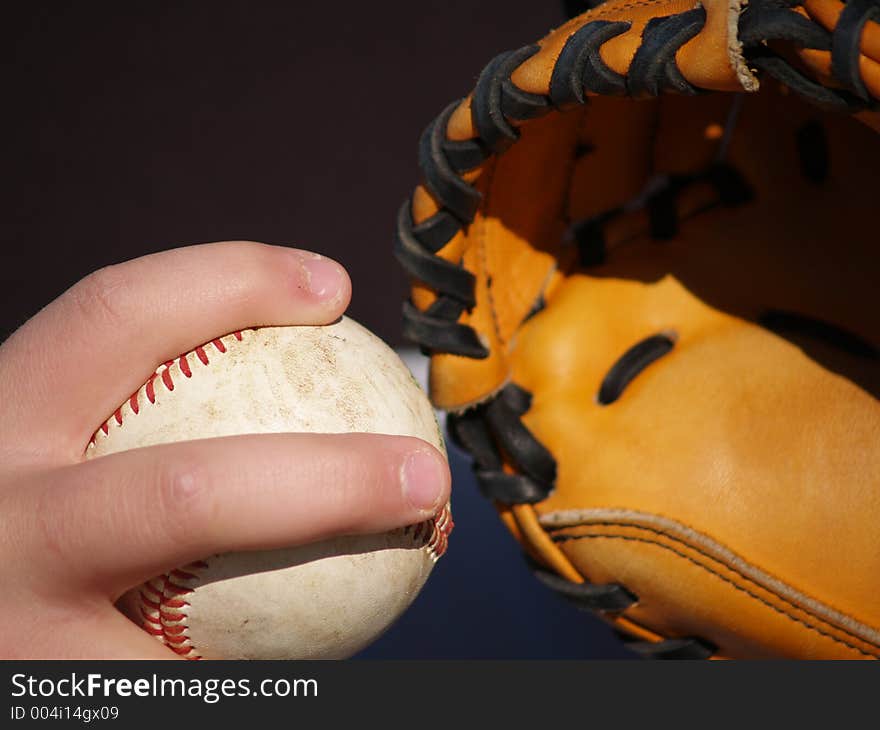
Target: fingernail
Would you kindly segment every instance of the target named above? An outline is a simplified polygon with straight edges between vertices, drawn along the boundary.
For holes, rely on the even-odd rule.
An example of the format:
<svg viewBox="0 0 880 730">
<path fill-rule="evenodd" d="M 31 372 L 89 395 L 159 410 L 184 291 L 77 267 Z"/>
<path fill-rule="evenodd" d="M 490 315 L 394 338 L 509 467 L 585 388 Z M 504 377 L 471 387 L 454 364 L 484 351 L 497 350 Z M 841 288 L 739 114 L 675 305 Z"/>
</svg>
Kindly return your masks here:
<svg viewBox="0 0 880 730">
<path fill-rule="evenodd" d="M 313 258 L 303 258 L 302 265 L 306 273 L 306 286 L 311 294 L 318 297 L 332 296 L 339 292 L 343 279 L 343 272 L 340 265 L 328 258 L 317 256 Z"/>
<path fill-rule="evenodd" d="M 445 479 L 444 474 L 444 467 L 435 455 L 423 450 L 412 452 L 406 459 L 401 469 L 401 481 L 404 496 L 413 507 L 424 512 L 432 512 L 437 509 Z"/>
</svg>

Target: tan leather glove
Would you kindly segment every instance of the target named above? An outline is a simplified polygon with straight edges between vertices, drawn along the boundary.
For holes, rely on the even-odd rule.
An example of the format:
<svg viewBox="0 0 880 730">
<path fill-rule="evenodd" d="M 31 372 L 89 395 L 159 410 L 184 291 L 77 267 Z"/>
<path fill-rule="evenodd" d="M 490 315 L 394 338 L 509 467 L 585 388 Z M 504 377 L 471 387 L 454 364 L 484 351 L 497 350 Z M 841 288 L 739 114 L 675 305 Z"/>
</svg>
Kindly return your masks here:
<svg viewBox="0 0 880 730">
<path fill-rule="evenodd" d="M 472 94 L 447 108 L 427 129 L 419 145 L 423 182 L 399 213 L 396 255 L 413 278 L 412 298 L 404 307 L 406 333 L 431 354 L 431 394 L 436 405 L 450 412 L 450 432 L 470 453 L 482 488 L 550 586 L 613 622 L 646 655 L 661 657 L 877 658 L 880 654 L 880 308 L 877 236 L 873 221 L 880 199 L 880 4 L 875 0 L 785 2 L 722 0 L 611 0 L 573 19 L 536 45 L 497 56 L 483 71 Z"/>
</svg>

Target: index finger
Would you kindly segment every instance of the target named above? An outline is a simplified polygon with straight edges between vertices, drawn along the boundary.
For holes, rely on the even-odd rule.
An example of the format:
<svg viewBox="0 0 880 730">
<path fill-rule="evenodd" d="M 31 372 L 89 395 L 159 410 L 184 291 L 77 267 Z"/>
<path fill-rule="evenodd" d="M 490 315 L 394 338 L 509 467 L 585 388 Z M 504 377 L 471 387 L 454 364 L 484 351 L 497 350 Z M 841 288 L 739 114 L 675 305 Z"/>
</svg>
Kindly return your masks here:
<svg viewBox="0 0 880 730">
<path fill-rule="evenodd" d="M 32 455 L 36 449 L 45 463 L 63 463 L 78 460 L 95 429 L 165 361 L 221 335 L 251 326 L 328 324 L 340 316 L 350 300 L 350 282 L 344 269 L 332 260 L 307 251 L 250 242 L 227 242 L 199 245 L 162 252 L 102 269 L 82 280 L 32 318 L 0 348 L 0 401 L 9 406 L 0 430 L 7 448 L 21 442 L 21 451 Z"/>
</svg>

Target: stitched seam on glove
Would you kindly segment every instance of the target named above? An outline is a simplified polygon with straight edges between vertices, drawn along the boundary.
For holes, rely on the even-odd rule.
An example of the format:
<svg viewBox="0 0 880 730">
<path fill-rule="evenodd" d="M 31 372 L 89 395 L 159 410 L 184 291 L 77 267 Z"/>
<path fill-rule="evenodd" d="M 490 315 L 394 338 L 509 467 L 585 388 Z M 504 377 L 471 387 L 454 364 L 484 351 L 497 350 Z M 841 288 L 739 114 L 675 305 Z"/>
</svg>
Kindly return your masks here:
<svg viewBox="0 0 880 730">
<path fill-rule="evenodd" d="M 787 583 L 745 560 L 732 550 L 706 534 L 667 516 L 628 509 L 601 509 L 566 510 L 544 514 L 539 517 L 540 524 L 548 533 L 559 532 L 564 528 L 594 525 L 624 525 L 674 539 L 709 557 L 713 561 L 731 568 L 757 585 L 765 586 L 768 592 L 788 597 L 787 603 L 797 606 L 806 606 L 808 611 L 830 625 L 838 625 L 847 629 L 850 634 L 880 648 L 880 630 L 871 627 L 826 604 L 795 589 Z"/>
<path fill-rule="evenodd" d="M 654 533 L 681 545 L 718 564 L 748 582 L 775 596 L 778 600 L 857 641 L 861 642 L 877 649 L 876 653 L 867 651 L 814 625 L 765 599 L 753 591 L 713 568 L 700 562 L 692 556 L 682 551 L 653 538 L 629 535 L 611 534 L 565 535 L 552 537 L 556 543 L 586 539 L 616 539 L 649 544 L 667 550 L 697 566 L 771 609 L 808 629 L 845 646 L 867 657 L 880 658 L 880 645 L 863 637 L 855 635 L 846 629 L 835 625 L 814 614 L 808 609 L 794 603 L 745 575 L 734 567 L 720 561 L 696 547 L 668 534 L 646 528 L 637 527 L 628 524 L 600 523 L 601 526 L 643 530 Z M 593 527 L 598 525 L 591 524 L 584 526 Z"/>
</svg>

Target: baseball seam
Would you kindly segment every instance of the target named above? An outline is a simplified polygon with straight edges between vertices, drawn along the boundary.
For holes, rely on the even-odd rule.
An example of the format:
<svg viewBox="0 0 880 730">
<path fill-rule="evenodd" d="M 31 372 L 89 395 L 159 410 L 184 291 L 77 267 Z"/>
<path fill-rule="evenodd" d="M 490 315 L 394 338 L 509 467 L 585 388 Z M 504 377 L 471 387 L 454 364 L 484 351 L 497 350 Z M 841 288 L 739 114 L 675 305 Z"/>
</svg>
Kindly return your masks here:
<svg viewBox="0 0 880 730">
<path fill-rule="evenodd" d="M 202 658 L 190 637 L 187 623 L 189 602 L 184 597 L 194 592 L 201 579 L 200 572 L 209 568 L 209 560 L 200 560 L 168 572 L 145 583 L 139 589 L 141 604 L 140 610 L 143 628 L 185 659 L 197 660 Z M 448 537 L 453 527 L 450 510 L 445 507 L 434 519 L 401 528 L 395 531 L 404 537 L 409 537 L 412 548 L 424 548 L 434 563 L 445 553 L 448 543 Z"/>
<path fill-rule="evenodd" d="M 167 391 L 171 392 L 176 388 L 170 368 L 176 363 L 184 376 L 188 379 L 194 375 L 189 360 L 190 356 L 195 356 L 204 366 L 208 366 L 211 361 L 205 349 L 209 345 L 213 345 L 218 352 L 223 354 L 227 353 L 227 347 L 222 338 L 215 338 L 209 342 L 199 346 L 175 359 L 167 361 L 152 374 L 145 384 L 131 395 L 129 399 L 115 411 L 113 415 L 104 422 L 94 434 L 87 448 L 93 448 L 99 433 L 103 433 L 105 437 L 109 437 L 112 421 L 121 427 L 124 421 L 124 410 L 126 403 L 132 414 L 137 415 L 140 411 L 143 398 L 151 405 L 156 401 L 155 389 L 157 381 L 161 382 Z M 244 329 L 230 333 L 227 337 L 233 337 L 238 341 L 242 341 Z M 255 327 L 249 331 L 256 331 Z"/>
<path fill-rule="evenodd" d="M 173 651 L 185 659 L 201 659 L 188 634 L 189 628 L 186 623 L 188 602 L 183 596 L 193 592 L 194 588 L 183 584 L 184 580 L 198 584 L 199 575 L 196 571 L 209 567 L 207 561 L 197 561 L 188 565 L 183 569 L 175 569 L 143 584 L 139 590 L 143 628 L 150 634 L 155 636 Z"/>
</svg>

